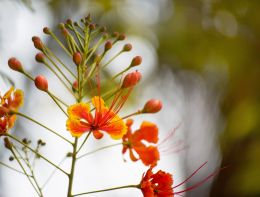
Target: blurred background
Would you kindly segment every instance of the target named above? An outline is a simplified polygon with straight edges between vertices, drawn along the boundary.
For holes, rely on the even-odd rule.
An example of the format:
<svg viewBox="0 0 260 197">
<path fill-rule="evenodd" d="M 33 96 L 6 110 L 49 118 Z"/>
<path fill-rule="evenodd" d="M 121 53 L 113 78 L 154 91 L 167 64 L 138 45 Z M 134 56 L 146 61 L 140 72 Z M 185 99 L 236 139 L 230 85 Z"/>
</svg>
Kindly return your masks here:
<svg viewBox="0 0 260 197">
<path fill-rule="evenodd" d="M 135 121 L 140 124 L 143 119 L 153 121 L 159 125 L 161 139 L 179 125 L 175 135 L 167 140 L 168 148 L 162 155 L 158 168 L 172 173 L 176 185 L 187 177 L 203 163 L 208 160 L 208 165 L 187 183 L 174 191 L 178 191 L 195 184 L 217 169 L 227 167 L 214 178 L 208 181 L 202 186 L 184 194 L 186 196 L 246 197 L 260 196 L 260 84 L 260 11 L 260 0 L 254 0 L 142 0 L 8 0 L 0 0 L 0 79 L 1 95 L 10 87 L 9 77 L 13 79 L 16 87 L 24 89 L 26 97 L 22 111 L 58 129 L 63 129 L 66 134 L 64 122 L 66 117 L 58 117 L 51 111 L 55 106 L 46 95 L 36 90 L 31 83 L 22 76 L 8 69 L 7 60 L 13 55 L 21 60 L 28 71 L 34 75 L 47 72 L 34 61 L 35 50 L 31 41 L 31 36 L 38 35 L 58 54 L 60 50 L 51 39 L 42 33 L 42 27 L 47 26 L 55 30 L 58 24 L 68 18 L 77 20 L 91 13 L 94 22 L 107 26 L 109 31 L 125 32 L 128 38 L 126 42 L 132 43 L 134 50 L 128 55 L 123 55 L 114 61 L 109 72 L 113 74 L 121 70 L 119 66 L 125 67 L 135 55 L 143 56 L 143 64 L 138 68 L 144 76 L 141 84 L 133 94 L 126 110 L 140 108 L 146 100 L 152 97 L 162 99 L 165 108 L 154 116 L 145 116 Z M 81 178 L 76 179 L 75 191 L 80 192 L 128 184 L 138 183 L 145 169 L 140 163 L 122 162 L 121 156 L 110 157 L 119 154 L 121 150 L 116 148 L 87 159 L 79 165 Z M 34 196 L 29 184 L 24 177 L 0 166 L 0 197 Z M 47 146 L 44 153 L 58 162 L 68 150 L 63 143 L 56 142 L 54 138 L 39 131 L 45 140 L 48 136 Z M 21 119 L 13 131 L 20 136 L 29 136 L 37 140 L 39 128 Z M 62 185 L 63 176 L 58 174 L 50 181 L 46 189 L 47 196 L 64 196 Z M 139 191 L 127 190 L 96 194 L 91 196 L 142 196 Z M 43 175 L 51 171 L 46 164 L 39 164 L 38 167 Z M 1 144 L 0 159 L 8 161 L 8 155 Z M 57 84 L 53 83 L 51 87 L 60 95 L 65 96 Z M 89 145 L 91 150 L 98 145 L 92 141 Z M 46 111 L 42 111 L 39 106 L 44 106 Z M 54 156 L 62 152 L 61 157 Z M 56 123 L 61 120 L 61 127 Z M 110 143 L 104 139 L 104 144 Z M 82 171 L 86 169 L 86 175 Z"/>
</svg>

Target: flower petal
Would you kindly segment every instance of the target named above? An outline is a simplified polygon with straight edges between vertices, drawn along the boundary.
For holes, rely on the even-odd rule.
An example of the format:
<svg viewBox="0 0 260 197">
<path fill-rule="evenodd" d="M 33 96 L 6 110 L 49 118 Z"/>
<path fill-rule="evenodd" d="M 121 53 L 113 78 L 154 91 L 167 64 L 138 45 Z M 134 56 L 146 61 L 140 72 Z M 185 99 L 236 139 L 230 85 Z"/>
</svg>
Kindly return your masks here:
<svg viewBox="0 0 260 197">
<path fill-rule="evenodd" d="M 69 116 L 70 119 L 83 119 L 87 120 L 89 122 L 90 122 L 89 120 L 92 120 L 93 119 L 91 114 L 90 111 L 90 107 L 88 103 L 79 103 L 72 105 L 67 109 Z"/>
<path fill-rule="evenodd" d="M 150 122 L 146 121 L 144 121 L 141 125 L 140 129 L 136 131 L 133 135 L 133 137 L 134 141 L 138 141 L 145 140 L 148 142 L 153 143 L 157 143 L 158 141 L 158 127 L 154 124 Z"/>
<path fill-rule="evenodd" d="M 90 126 L 88 124 L 84 123 L 79 120 L 75 119 L 68 119 L 66 123 L 67 130 L 72 134 L 72 136 L 76 137 L 80 137 L 84 132 L 90 131 Z"/>
<path fill-rule="evenodd" d="M 160 159 L 159 151 L 158 151 L 157 147 L 151 146 L 147 147 L 134 147 L 135 150 L 139 156 L 139 157 L 144 164 L 145 165 L 147 166 L 152 165 L 156 165 L 158 160 Z"/>
</svg>

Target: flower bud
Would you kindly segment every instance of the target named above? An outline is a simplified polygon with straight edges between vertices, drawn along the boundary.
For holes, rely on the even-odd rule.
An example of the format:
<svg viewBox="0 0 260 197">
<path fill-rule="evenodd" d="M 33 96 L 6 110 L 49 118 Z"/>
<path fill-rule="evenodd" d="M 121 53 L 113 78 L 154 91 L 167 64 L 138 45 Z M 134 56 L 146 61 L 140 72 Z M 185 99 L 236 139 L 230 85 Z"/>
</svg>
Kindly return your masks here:
<svg viewBox="0 0 260 197">
<path fill-rule="evenodd" d="M 72 87 L 73 92 L 76 92 L 78 89 L 78 81 L 77 80 L 73 82 Z"/>
<path fill-rule="evenodd" d="M 67 37 L 69 34 L 69 32 L 65 27 L 61 29 L 62 33 L 64 36 L 65 37 Z"/>
<path fill-rule="evenodd" d="M 39 75 L 35 78 L 34 83 L 35 81 L 35 85 L 39 90 L 46 91 L 44 92 L 48 91 L 48 82 L 46 78 L 42 75 Z"/>
<path fill-rule="evenodd" d="M 89 28 L 91 31 L 95 29 L 96 27 L 96 25 L 94 24 L 89 24 Z"/>
<path fill-rule="evenodd" d="M 129 42 L 128 44 L 125 44 L 122 50 L 122 51 L 126 51 L 127 52 L 132 50 L 132 46 Z"/>
<path fill-rule="evenodd" d="M 8 64 L 11 69 L 19 72 L 23 72 L 23 68 L 21 62 L 17 59 L 14 57 L 13 57 L 8 60 Z"/>
<path fill-rule="evenodd" d="M 73 56 L 73 61 L 77 66 L 80 65 L 81 61 L 82 61 L 82 57 L 80 52 L 75 52 Z"/>
<path fill-rule="evenodd" d="M 7 149 L 11 150 L 12 148 L 12 144 L 8 138 L 6 136 L 4 139 L 4 145 Z"/>
<path fill-rule="evenodd" d="M 112 37 L 118 37 L 119 35 L 119 33 L 118 32 L 114 32 L 112 35 Z"/>
<path fill-rule="evenodd" d="M 37 53 L 35 57 L 35 59 L 37 62 L 42 63 L 44 62 L 45 55 L 44 54 L 40 52 L 41 53 Z"/>
<path fill-rule="evenodd" d="M 72 25 L 72 23 L 73 23 L 71 19 L 67 19 L 66 22 L 68 25 Z"/>
<path fill-rule="evenodd" d="M 44 46 L 40 38 L 36 36 L 35 36 L 31 38 L 33 39 L 32 40 L 34 44 L 35 48 L 36 48 L 42 51 L 44 48 Z"/>
<path fill-rule="evenodd" d="M 44 33 L 46 34 L 50 34 L 50 29 L 48 27 L 44 27 L 43 30 Z"/>
<path fill-rule="evenodd" d="M 140 65 L 142 62 L 142 57 L 141 56 L 137 56 L 133 58 L 131 63 L 130 66 L 132 67 Z"/>
<path fill-rule="evenodd" d="M 107 30 L 108 29 L 104 26 L 103 26 L 101 27 L 100 28 L 100 32 L 106 32 Z"/>
<path fill-rule="evenodd" d="M 124 35 L 123 33 L 118 36 L 118 40 L 122 40 L 121 41 L 126 39 L 125 33 Z"/>
<path fill-rule="evenodd" d="M 122 84 L 122 88 L 129 88 L 134 86 L 141 80 L 142 76 L 140 72 L 136 71 L 131 73 L 130 73 L 126 75 L 124 79 Z"/>
<path fill-rule="evenodd" d="M 85 17 L 85 20 L 91 22 L 92 20 L 91 16 L 90 15 L 89 13 L 87 17 Z"/>
<path fill-rule="evenodd" d="M 156 99 L 152 99 L 148 101 L 147 101 L 142 110 L 142 113 L 156 113 L 160 111 L 162 107 L 162 102 L 160 100 Z"/>
<path fill-rule="evenodd" d="M 107 41 L 105 44 L 104 48 L 105 52 L 106 52 L 112 48 L 112 42 L 111 41 Z"/>
</svg>

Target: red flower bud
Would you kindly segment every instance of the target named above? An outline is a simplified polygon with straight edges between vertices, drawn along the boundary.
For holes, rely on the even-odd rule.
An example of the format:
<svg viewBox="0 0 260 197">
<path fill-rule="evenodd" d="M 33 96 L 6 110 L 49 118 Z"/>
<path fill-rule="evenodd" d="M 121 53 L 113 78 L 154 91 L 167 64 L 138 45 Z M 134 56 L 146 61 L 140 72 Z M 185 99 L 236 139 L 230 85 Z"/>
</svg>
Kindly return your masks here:
<svg viewBox="0 0 260 197">
<path fill-rule="evenodd" d="M 119 33 L 118 32 L 114 32 L 112 35 L 112 37 L 118 37 L 119 35 Z"/>
<path fill-rule="evenodd" d="M 130 73 L 126 75 L 124 79 L 122 84 L 122 88 L 129 88 L 134 86 L 141 80 L 142 76 L 140 72 L 136 71 L 131 73 Z"/>
<path fill-rule="evenodd" d="M 125 34 L 121 33 L 123 34 L 121 34 L 118 36 L 118 40 L 125 40 L 126 38 Z"/>
<path fill-rule="evenodd" d="M 13 57 L 8 60 L 8 64 L 11 69 L 19 72 L 23 72 L 23 68 L 21 62 L 17 59 L 14 57 Z"/>
<path fill-rule="evenodd" d="M 44 58 L 45 58 L 44 54 L 40 52 L 41 53 L 37 53 L 35 57 L 35 59 L 37 62 L 42 63 L 44 62 Z"/>
<path fill-rule="evenodd" d="M 50 34 L 50 29 L 48 27 L 44 27 L 43 30 L 44 33 L 46 34 Z"/>
<path fill-rule="evenodd" d="M 42 51 L 44 48 L 44 46 L 40 38 L 36 36 L 35 36 L 31 38 L 33 39 L 32 40 L 34 44 L 35 48 L 36 48 Z"/>
<path fill-rule="evenodd" d="M 66 22 L 67 24 L 72 25 L 72 20 L 71 19 L 67 19 Z"/>
<path fill-rule="evenodd" d="M 131 63 L 130 66 L 132 67 L 140 65 L 142 62 L 142 57 L 141 56 L 137 56 L 133 58 Z"/>
<path fill-rule="evenodd" d="M 152 99 L 148 101 L 147 101 L 142 110 L 142 113 L 156 113 L 160 111 L 162 107 L 162 102 L 160 100 L 156 99 Z"/>
<path fill-rule="evenodd" d="M 125 44 L 122 50 L 127 52 L 132 50 L 132 46 L 129 42 L 128 44 Z"/>
<path fill-rule="evenodd" d="M 106 32 L 107 30 L 108 29 L 104 26 L 103 26 L 101 27 L 100 28 L 100 32 Z"/>
<path fill-rule="evenodd" d="M 75 52 L 73 56 L 73 60 L 74 62 L 77 66 L 80 65 L 80 64 L 82 60 L 82 58 L 81 53 L 77 52 Z"/>
<path fill-rule="evenodd" d="M 73 82 L 72 87 L 72 89 L 75 93 L 78 89 L 78 81 L 77 80 Z"/>
<path fill-rule="evenodd" d="M 90 30 L 94 30 L 96 27 L 96 25 L 94 24 L 89 24 L 89 28 Z"/>
<path fill-rule="evenodd" d="M 46 78 L 42 75 L 39 75 L 35 78 L 34 83 L 35 81 L 35 85 L 39 90 L 46 91 L 44 92 L 48 91 L 48 82 Z"/>
<path fill-rule="evenodd" d="M 105 52 L 111 49 L 112 47 L 112 42 L 111 41 L 107 41 L 105 44 L 104 48 Z"/>
</svg>

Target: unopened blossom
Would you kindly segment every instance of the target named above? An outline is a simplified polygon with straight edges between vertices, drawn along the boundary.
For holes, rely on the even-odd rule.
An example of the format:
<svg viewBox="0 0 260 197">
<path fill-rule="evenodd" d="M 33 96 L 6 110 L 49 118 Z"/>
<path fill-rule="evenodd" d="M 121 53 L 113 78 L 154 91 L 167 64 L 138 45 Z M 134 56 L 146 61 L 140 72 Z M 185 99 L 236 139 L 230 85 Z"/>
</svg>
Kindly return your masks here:
<svg viewBox="0 0 260 197">
<path fill-rule="evenodd" d="M 156 125 L 150 122 L 146 121 L 145 121 L 141 124 L 140 128 L 133 133 L 131 127 L 133 123 L 133 119 L 128 119 L 126 124 L 128 128 L 126 135 L 124 135 L 123 140 L 123 147 L 122 152 L 124 155 L 128 149 L 129 151 L 130 157 L 132 161 L 136 161 L 140 159 L 144 164 L 145 165 L 149 166 L 150 165 L 156 165 L 156 164 L 159 159 L 160 158 L 158 149 L 156 146 L 150 145 L 148 146 L 143 143 L 144 140 L 148 143 L 154 143 L 154 144 L 158 142 L 158 129 Z"/>
<path fill-rule="evenodd" d="M 127 132 L 127 128 L 125 124 L 122 119 L 118 115 L 116 110 L 113 110 L 113 106 L 107 107 L 103 99 L 98 96 L 92 97 L 92 104 L 95 108 L 93 114 L 91 112 L 90 104 L 81 102 L 73 105 L 68 108 L 68 113 L 69 117 L 66 123 L 67 128 L 71 133 L 75 137 L 79 137 L 86 132 L 93 132 L 94 137 L 98 139 L 102 138 L 103 134 L 101 131 L 108 133 L 113 139 L 121 139 L 126 132 Z"/>
</svg>

